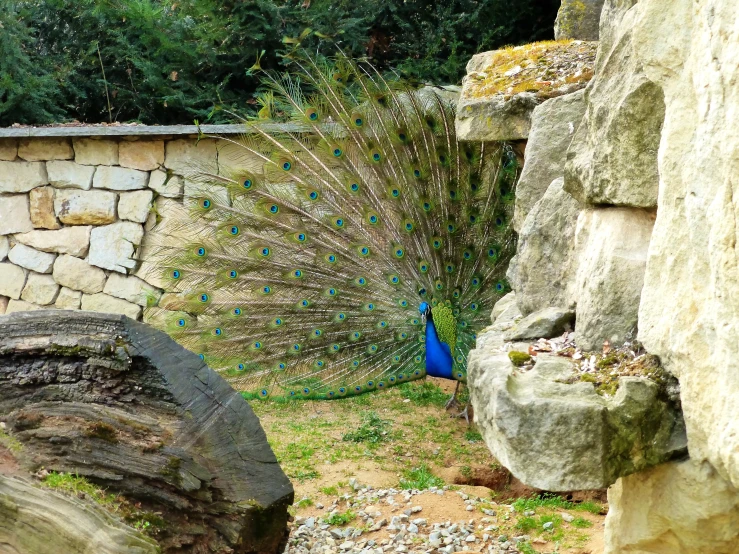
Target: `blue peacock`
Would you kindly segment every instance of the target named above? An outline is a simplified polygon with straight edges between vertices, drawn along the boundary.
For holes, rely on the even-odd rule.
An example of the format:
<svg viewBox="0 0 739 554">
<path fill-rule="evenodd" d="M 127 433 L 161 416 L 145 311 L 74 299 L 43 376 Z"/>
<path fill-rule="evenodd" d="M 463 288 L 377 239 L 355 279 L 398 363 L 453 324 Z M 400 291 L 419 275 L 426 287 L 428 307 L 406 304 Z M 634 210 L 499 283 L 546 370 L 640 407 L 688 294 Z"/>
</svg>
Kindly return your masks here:
<svg viewBox="0 0 739 554">
<path fill-rule="evenodd" d="M 176 231 L 160 231 L 151 257 L 171 290 L 178 291 L 177 313 L 164 324 L 168 333 L 208 362 L 248 398 L 288 397 L 334 399 L 378 390 L 430 376 L 465 382 L 467 357 L 497 300 L 509 290 L 504 275 L 516 244 L 510 223 L 518 165 L 510 146 L 500 143 L 464 143 L 455 138 L 455 107 L 436 88 L 416 88 L 396 77 L 390 78 L 370 65 L 340 55 L 329 61 L 304 56 L 294 59 L 287 74 L 267 74 L 259 118 L 247 122 L 247 133 L 230 144 L 244 155 L 237 167 L 197 173 L 202 194 L 185 198 L 190 214 Z"/>
</svg>

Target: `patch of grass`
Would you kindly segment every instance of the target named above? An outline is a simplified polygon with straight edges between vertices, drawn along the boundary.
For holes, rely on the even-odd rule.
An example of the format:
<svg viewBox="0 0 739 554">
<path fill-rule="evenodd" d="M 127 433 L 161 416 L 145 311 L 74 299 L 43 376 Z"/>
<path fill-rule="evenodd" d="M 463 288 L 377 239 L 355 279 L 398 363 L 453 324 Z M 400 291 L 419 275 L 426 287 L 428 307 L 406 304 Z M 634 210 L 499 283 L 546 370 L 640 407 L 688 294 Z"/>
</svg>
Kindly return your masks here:
<svg viewBox="0 0 739 554">
<path fill-rule="evenodd" d="M 314 504 L 312 500 L 308 497 L 305 497 L 300 500 L 293 505 L 297 507 L 298 508 L 300 508 L 312 506 Z"/>
<path fill-rule="evenodd" d="M 460 474 L 465 477 L 467 478 L 471 478 L 472 476 L 472 469 L 471 467 L 467 465 L 463 465 L 460 469 Z"/>
<path fill-rule="evenodd" d="M 362 421 L 360 426 L 357 430 L 345 433 L 341 439 L 348 442 L 365 443 L 372 445 L 377 445 L 382 442 L 389 440 L 389 421 L 381 419 L 375 412 L 371 411 L 362 415 Z"/>
<path fill-rule="evenodd" d="M 290 443 L 283 451 L 280 461 L 292 461 L 311 458 L 315 452 L 315 449 L 311 446 L 299 443 Z"/>
<path fill-rule="evenodd" d="M 517 544 L 517 547 L 520 554 L 538 554 L 536 550 L 533 547 L 528 541 Z"/>
<path fill-rule="evenodd" d="M 334 496 L 338 495 L 338 488 L 335 486 L 329 486 L 327 487 L 321 487 L 319 490 L 323 493 L 329 496 Z"/>
<path fill-rule="evenodd" d="M 464 433 L 464 437 L 467 441 L 474 442 L 482 441 L 482 437 L 480 433 L 476 430 L 473 430 L 469 429 Z"/>
<path fill-rule="evenodd" d="M 400 395 L 405 399 L 409 399 L 414 404 L 418 406 L 434 406 L 442 408 L 445 406 L 450 396 L 442 390 L 438 385 L 426 380 L 418 382 L 411 382 L 405 383 L 399 386 Z"/>
<path fill-rule="evenodd" d="M 534 496 L 527 498 L 520 498 L 513 502 L 514 509 L 519 512 L 523 512 L 540 508 L 560 509 L 569 510 L 586 511 L 595 514 L 600 514 L 603 510 L 603 505 L 588 501 L 580 503 L 575 503 L 568 501 L 557 495 L 544 494 L 539 496 Z"/>
<path fill-rule="evenodd" d="M 301 482 L 314 479 L 320 477 L 320 473 L 314 469 L 307 469 L 305 470 L 290 471 L 286 472 L 288 476 Z"/>
<path fill-rule="evenodd" d="M 404 477 L 400 481 L 400 488 L 408 490 L 412 489 L 423 490 L 433 487 L 442 487 L 446 484 L 442 479 L 432 474 L 426 464 L 423 464 L 418 467 L 407 470 L 404 473 Z"/>
<path fill-rule="evenodd" d="M 577 517 L 572 521 L 569 524 L 577 528 L 587 528 L 592 527 L 593 523 L 590 521 L 582 517 Z"/>
<path fill-rule="evenodd" d="M 117 499 L 116 495 L 107 493 L 102 489 L 81 476 L 75 474 L 51 472 L 46 476 L 42 482 L 44 486 L 78 497 L 86 497 L 103 506 L 117 510 L 121 504 Z"/>
<path fill-rule="evenodd" d="M 334 525 L 339 526 L 345 525 L 354 520 L 357 516 L 353 511 L 349 510 L 343 513 L 335 513 L 324 519 L 324 522 L 330 525 Z"/>
<path fill-rule="evenodd" d="M 537 522 L 535 518 L 527 516 L 528 517 L 519 518 L 514 527 L 524 533 L 528 533 L 536 529 L 537 529 Z"/>
</svg>

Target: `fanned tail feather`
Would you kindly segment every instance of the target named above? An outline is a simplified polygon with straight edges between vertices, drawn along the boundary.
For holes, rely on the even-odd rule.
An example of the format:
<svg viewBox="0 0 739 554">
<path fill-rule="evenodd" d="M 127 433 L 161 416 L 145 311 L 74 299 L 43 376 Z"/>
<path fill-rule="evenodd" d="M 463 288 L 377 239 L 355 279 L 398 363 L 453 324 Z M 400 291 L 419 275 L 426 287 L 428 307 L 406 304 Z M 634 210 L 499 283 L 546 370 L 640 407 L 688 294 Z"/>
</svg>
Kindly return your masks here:
<svg viewBox="0 0 739 554">
<path fill-rule="evenodd" d="M 424 331 L 417 305 L 422 301 L 449 305 L 456 321 L 455 376 L 464 380 L 467 357 L 479 330 L 486 325 L 494 302 L 508 290 L 503 276 L 516 245 L 510 222 L 517 169 L 514 156 L 505 144 L 460 143 L 454 133 L 454 108 L 440 94 L 428 89 L 417 90 L 399 80 L 388 80 L 371 67 L 340 56 L 330 65 L 307 57 L 295 63 L 296 73 L 284 76 L 270 75 L 263 111 L 287 125 L 279 127 L 259 121 L 247 123 L 248 132 L 228 145 L 236 164 L 197 172 L 198 195 L 185 198 L 185 214 L 157 228 L 146 258 L 177 295 L 167 306 L 177 311 L 166 320 L 165 330 L 229 379 L 235 387 L 259 397 L 282 396 L 333 398 L 379 389 L 425 376 Z"/>
</svg>

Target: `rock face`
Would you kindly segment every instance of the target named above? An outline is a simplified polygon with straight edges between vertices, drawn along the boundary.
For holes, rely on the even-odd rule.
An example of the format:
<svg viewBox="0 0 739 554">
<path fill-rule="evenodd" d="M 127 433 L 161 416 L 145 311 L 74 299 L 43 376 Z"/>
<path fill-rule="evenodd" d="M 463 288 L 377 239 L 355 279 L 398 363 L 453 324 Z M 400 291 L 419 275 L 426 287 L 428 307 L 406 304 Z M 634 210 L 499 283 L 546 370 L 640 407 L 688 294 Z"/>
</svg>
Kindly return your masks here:
<svg viewBox="0 0 739 554">
<path fill-rule="evenodd" d="M 62 223 L 70 225 L 99 225 L 115 222 L 117 198 L 115 193 L 107 191 L 90 191 L 58 190 L 55 195 L 54 206 L 56 215 Z"/>
<path fill-rule="evenodd" d="M 509 279 L 516 293 L 517 303 L 523 314 L 527 315 L 544 308 L 554 306 L 571 309 L 575 305 L 576 267 L 575 234 L 578 216 L 582 206 L 563 189 L 563 177 L 553 181 L 542 198 L 530 211 L 520 231 L 517 254 L 509 269 Z"/>
<path fill-rule="evenodd" d="M 13 455 L 24 478 L 41 465 L 49 471 L 74 472 L 117 495 L 134 500 L 136 512 L 162 514 L 153 528 L 154 538 L 164 554 L 186 550 L 219 553 L 278 553 L 285 531 L 289 506 L 293 499 L 292 486 L 281 471 L 257 419 L 244 399 L 198 358 L 161 333 L 124 317 L 77 312 L 41 312 L 20 313 L 0 318 L 0 416 L 10 437 L 22 446 Z M 90 543 L 82 545 L 79 552 L 99 552 Z M 23 540 L 17 527 L 10 529 L 14 540 Z M 0 510 L 0 528 L 9 527 L 3 520 L 4 501 Z M 0 496 L 6 491 L 5 479 L 0 486 Z"/>
<path fill-rule="evenodd" d="M 479 336 L 476 349 L 471 351 L 468 364 L 468 380 L 475 420 L 494 456 L 522 482 L 544 490 L 562 491 L 608 487 L 619 478 L 685 453 L 685 430 L 678 407 L 667 399 L 657 384 L 641 377 L 621 377 L 618 391 L 611 399 L 596 394 L 591 382 L 564 383 L 574 374 L 572 362 L 566 358 L 539 353 L 532 369 L 519 369 L 513 365 L 505 348 L 503 333 L 514 324 L 505 308 L 492 327 Z"/>
<path fill-rule="evenodd" d="M 624 9 L 636 2 L 623 2 L 610 1 L 605 4 L 603 18 L 608 21 L 600 41 L 594 77 L 586 91 L 587 106 L 584 118 L 568 149 L 565 177 L 565 189 L 582 203 L 605 204 L 652 208 L 657 206 L 657 152 L 664 115 L 664 102 L 662 89 L 646 77 L 633 43 L 632 34 L 637 8 Z"/>
<path fill-rule="evenodd" d="M 103 554 L 155 554 L 159 551 L 156 542 L 114 518 L 94 503 L 36 487 L 22 479 L 0 476 L 0 535 L 3 547 L 12 553 L 57 554 L 85 554 L 92 552 Z"/>
<path fill-rule="evenodd" d="M 739 497 L 735 488 L 718 474 L 709 463 L 687 460 L 663 464 L 621 479 L 608 491 L 609 511 L 606 521 L 605 544 L 605 554 L 646 553 L 692 554 L 696 553 L 727 554 L 735 553 L 739 544 Z"/>
<path fill-rule="evenodd" d="M 636 336 L 639 306 L 647 260 L 647 253 L 656 214 L 647 211 L 629 208 L 602 208 L 585 210 L 579 215 L 576 238 L 576 250 L 580 253 L 577 260 L 577 345 L 585 350 L 599 350 L 607 339 L 612 346 L 623 344 L 626 338 Z"/>
<path fill-rule="evenodd" d="M 527 215 L 544 194 L 553 180 L 563 176 L 567 149 L 582 119 L 585 109 L 584 90 L 547 100 L 534 109 L 531 120 L 531 127 L 526 148 L 526 161 L 516 188 L 516 194 L 514 220 L 514 228 L 520 233 Z"/>
<path fill-rule="evenodd" d="M 739 77 L 739 69 L 734 61 L 739 53 L 739 35 L 736 28 L 736 4 L 728 0 L 676 1 L 666 5 L 652 0 L 639 2 L 634 38 L 646 75 L 664 91 L 666 113 L 659 158 L 660 187 L 658 213 L 650 246 L 639 318 L 639 337 L 650 351 L 662 357 L 666 367 L 679 378 L 692 458 L 697 461 L 708 460 L 720 474 L 739 490 L 739 385 L 736 361 L 739 354 L 739 263 L 736 256 L 737 216 L 739 212 L 737 160 L 734 153 L 739 146 L 735 114 L 739 108 L 739 90 L 731 84 Z M 709 168 L 689 161 L 711 159 Z"/>
<path fill-rule="evenodd" d="M 599 39 L 599 29 L 600 17 L 604 2 L 604 0 L 563 0 L 557 15 L 554 30 L 556 40 L 571 39 L 576 39 L 590 41 L 594 41 Z"/>
</svg>

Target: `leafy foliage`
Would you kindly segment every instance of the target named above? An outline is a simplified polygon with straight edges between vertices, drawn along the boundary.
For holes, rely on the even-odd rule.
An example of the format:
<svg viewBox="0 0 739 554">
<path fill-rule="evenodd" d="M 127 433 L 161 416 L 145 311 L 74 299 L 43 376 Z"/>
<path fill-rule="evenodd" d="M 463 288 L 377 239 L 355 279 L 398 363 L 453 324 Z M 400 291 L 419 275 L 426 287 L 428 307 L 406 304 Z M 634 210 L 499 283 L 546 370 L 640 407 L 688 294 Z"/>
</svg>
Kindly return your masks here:
<svg viewBox="0 0 739 554">
<path fill-rule="evenodd" d="M 339 47 L 348 55 L 368 58 L 381 69 L 396 68 L 409 77 L 438 84 L 459 83 L 468 60 L 475 52 L 550 38 L 559 1 L 520 0 L 514 4 L 505 0 L 451 0 L 443 3 L 426 0 L 368 0 L 364 2 L 317 0 L 0 0 L 0 126 L 15 123 L 47 123 L 73 119 L 86 122 L 117 121 L 138 121 L 150 124 L 190 123 L 194 120 L 229 121 L 228 111 L 247 112 L 255 103 L 253 96 L 260 83 L 250 69 L 262 52 L 261 68 L 275 69 L 283 63 L 282 55 L 299 43 L 315 52 L 330 55 Z"/>
</svg>

